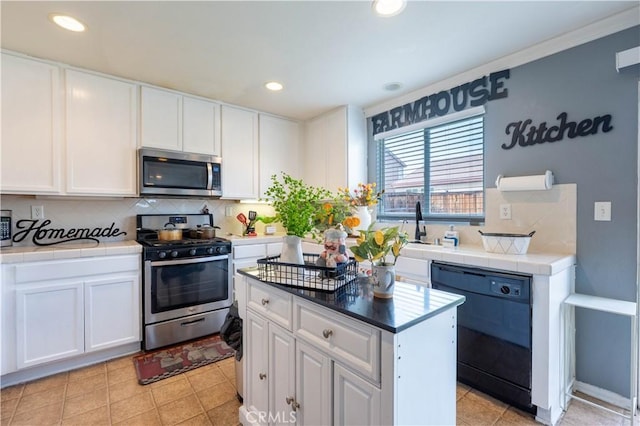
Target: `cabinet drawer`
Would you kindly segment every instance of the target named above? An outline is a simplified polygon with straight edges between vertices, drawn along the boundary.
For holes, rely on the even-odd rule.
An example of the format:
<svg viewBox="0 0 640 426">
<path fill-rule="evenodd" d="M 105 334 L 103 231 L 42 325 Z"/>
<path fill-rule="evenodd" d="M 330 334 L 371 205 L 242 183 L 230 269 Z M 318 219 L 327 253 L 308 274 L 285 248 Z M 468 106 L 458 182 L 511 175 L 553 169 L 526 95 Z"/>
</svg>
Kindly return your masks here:
<svg viewBox="0 0 640 426">
<path fill-rule="evenodd" d="M 292 328 L 292 295 L 286 293 L 259 283 L 249 281 L 247 289 L 247 307 L 261 314 L 290 331 Z"/>
<path fill-rule="evenodd" d="M 375 383 L 380 383 L 380 334 L 379 330 L 364 323 L 347 317 L 334 311 L 330 310 L 297 299 L 294 303 L 294 334 L 329 353 L 332 358 L 339 360 Z"/>
<path fill-rule="evenodd" d="M 257 258 L 261 258 L 265 257 L 266 253 L 266 249 L 264 244 L 258 244 L 254 245 L 233 246 L 233 259 L 250 258 L 252 257 Z"/>
</svg>

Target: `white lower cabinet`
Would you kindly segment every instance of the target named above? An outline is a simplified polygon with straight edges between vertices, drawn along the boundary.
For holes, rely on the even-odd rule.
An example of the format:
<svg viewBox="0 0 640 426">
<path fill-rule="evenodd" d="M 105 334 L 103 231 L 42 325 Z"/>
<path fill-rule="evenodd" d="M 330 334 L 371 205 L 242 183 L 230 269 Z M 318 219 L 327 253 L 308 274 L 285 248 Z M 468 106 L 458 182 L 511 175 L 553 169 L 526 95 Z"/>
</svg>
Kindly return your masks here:
<svg viewBox="0 0 640 426">
<path fill-rule="evenodd" d="M 122 255 L 90 258 L 19 263 L 2 265 L 2 375 L 43 364 L 140 341 L 140 255 Z"/>
<path fill-rule="evenodd" d="M 244 320 L 244 405 L 240 407 L 239 418 L 243 425 L 264 425 L 291 424 L 306 425 L 455 424 L 456 372 L 456 307 L 449 308 L 433 316 L 395 333 L 377 327 L 244 275 L 236 275 L 240 315 Z M 381 302 L 380 310 L 386 305 Z"/>
<path fill-rule="evenodd" d="M 359 377 L 339 364 L 334 364 L 334 396 L 333 400 L 334 406 L 334 423 L 341 425 L 376 425 L 381 424 L 380 417 L 380 410 L 381 390 L 365 380 Z"/>
<path fill-rule="evenodd" d="M 134 314 L 140 311 L 140 290 L 138 274 L 126 274 L 116 278 L 94 279 L 85 282 L 84 308 L 85 312 L 85 352 L 91 352 L 140 340 L 140 322 L 139 315 Z"/>
<path fill-rule="evenodd" d="M 325 355 L 300 341 L 296 341 L 291 332 L 249 310 L 246 320 L 248 347 L 251 353 L 247 357 L 247 385 L 245 395 L 248 410 L 246 418 L 250 424 L 309 424 L 313 425 L 330 424 L 331 414 L 331 360 Z"/>
<path fill-rule="evenodd" d="M 15 347 L 17 354 L 17 368 L 19 369 L 81 354 L 84 352 L 84 337 L 83 328 L 84 322 L 83 281 L 74 281 L 43 286 L 22 286 L 15 292 L 16 302 L 16 311 L 17 341 Z"/>
</svg>

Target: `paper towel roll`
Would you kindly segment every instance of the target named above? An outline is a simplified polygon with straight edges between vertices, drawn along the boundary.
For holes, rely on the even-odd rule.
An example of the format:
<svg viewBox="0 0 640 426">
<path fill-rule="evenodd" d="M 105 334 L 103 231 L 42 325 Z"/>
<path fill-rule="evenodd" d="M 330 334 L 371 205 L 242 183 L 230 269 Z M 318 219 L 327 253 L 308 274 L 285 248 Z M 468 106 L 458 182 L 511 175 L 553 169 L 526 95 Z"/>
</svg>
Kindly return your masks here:
<svg viewBox="0 0 640 426">
<path fill-rule="evenodd" d="M 516 191 L 539 190 L 548 190 L 552 188 L 553 182 L 553 175 L 551 171 L 547 170 L 543 175 L 522 176 L 516 177 L 504 177 L 500 174 L 496 180 L 496 186 L 499 191 Z"/>
</svg>

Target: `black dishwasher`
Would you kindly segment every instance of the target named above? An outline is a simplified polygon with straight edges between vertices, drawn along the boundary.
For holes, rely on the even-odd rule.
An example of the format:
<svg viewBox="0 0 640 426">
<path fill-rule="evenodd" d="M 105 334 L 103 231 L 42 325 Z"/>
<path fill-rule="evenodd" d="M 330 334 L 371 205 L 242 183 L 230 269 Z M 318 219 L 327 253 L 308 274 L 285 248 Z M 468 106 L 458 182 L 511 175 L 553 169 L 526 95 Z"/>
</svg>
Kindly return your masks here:
<svg viewBox="0 0 640 426">
<path fill-rule="evenodd" d="M 459 381 L 517 407 L 535 414 L 537 408 L 531 403 L 532 360 L 531 337 L 531 276 L 514 274 L 497 271 L 433 262 L 431 266 L 431 280 L 433 288 L 466 296 L 466 302 L 458 308 L 458 321 L 457 376 Z"/>
</svg>

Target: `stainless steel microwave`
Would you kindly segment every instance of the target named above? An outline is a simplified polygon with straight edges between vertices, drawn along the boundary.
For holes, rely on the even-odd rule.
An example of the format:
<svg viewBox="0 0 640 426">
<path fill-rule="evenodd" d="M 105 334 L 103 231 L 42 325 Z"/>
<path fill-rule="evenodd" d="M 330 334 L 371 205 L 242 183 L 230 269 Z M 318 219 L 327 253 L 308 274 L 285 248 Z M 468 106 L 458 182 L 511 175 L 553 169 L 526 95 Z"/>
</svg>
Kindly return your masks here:
<svg viewBox="0 0 640 426">
<path fill-rule="evenodd" d="M 139 158 L 139 187 L 140 195 L 196 197 L 222 197 L 221 176 L 221 158 L 215 156 L 175 151 L 142 148 L 138 150 Z"/>
</svg>

